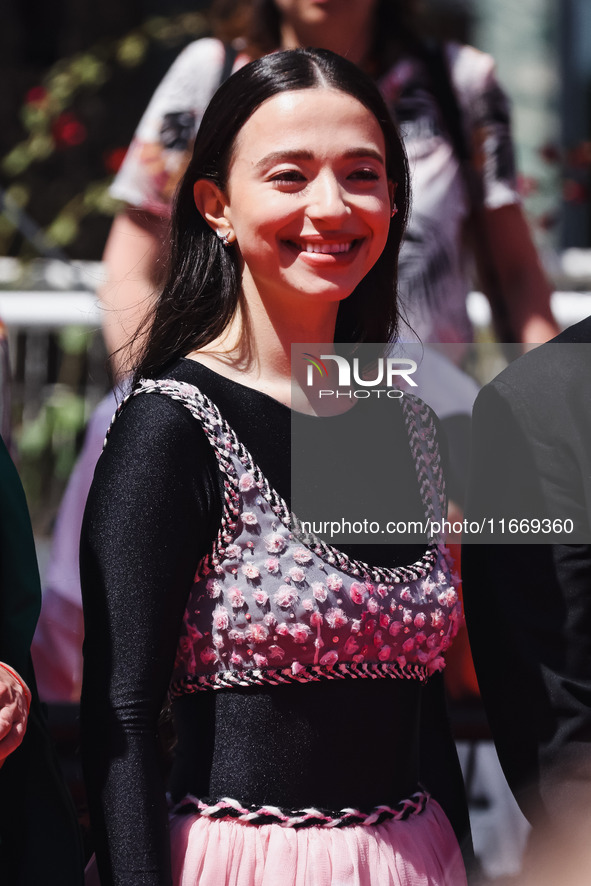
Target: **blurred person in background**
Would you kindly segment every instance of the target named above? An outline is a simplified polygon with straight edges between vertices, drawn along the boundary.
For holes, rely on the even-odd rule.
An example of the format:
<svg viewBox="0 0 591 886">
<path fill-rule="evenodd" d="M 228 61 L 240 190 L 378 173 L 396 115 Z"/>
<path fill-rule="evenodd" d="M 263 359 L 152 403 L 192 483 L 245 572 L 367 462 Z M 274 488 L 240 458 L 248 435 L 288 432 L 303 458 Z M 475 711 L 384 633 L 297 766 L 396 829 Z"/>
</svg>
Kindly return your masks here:
<svg viewBox="0 0 591 886">
<path fill-rule="evenodd" d="M 462 560 L 466 617 L 482 697 L 503 771 L 521 809 L 533 828 L 518 886 L 584 886 L 591 881 L 591 649 L 591 322 L 589 316 L 551 341 L 514 361 L 479 393 L 474 410 L 472 455 L 467 510 L 469 520 L 495 522 L 493 536 L 463 546 Z M 504 519 L 505 534 L 498 531 Z"/>
<path fill-rule="evenodd" d="M 104 253 L 108 279 L 101 292 L 106 343 L 120 371 L 122 350 L 154 298 L 166 269 L 168 221 L 173 194 L 188 161 L 195 133 L 211 96 L 224 78 L 251 58 L 281 48 L 318 45 L 346 56 L 375 78 L 403 135 L 409 158 L 413 188 L 413 209 L 401 256 L 400 275 L 402 314 L 422 341 L 471 342 L 472 330 L 466 308 L 472 255 L 480 272 L 480 283 L 490 300 L 501 340 L 540 343 L 558 333 L 549 308 L 549 288 L 538 260 L 516 190 L 514 161 L 507 100 L 496 79 L 493 59 L 471 47 L 448 43 L 439 47 L 423 40 L 418 30 L 414 0 L 333 0 L 322 4 L 311 0 L 261 0 L 249 4 L 227 1 L 213 8 L 225 16 L 226 39 L 233 33 L 227 22 L 235 14 L 234 33 L 239 27 L 243 32 L 230 43 L 213 38 L 199 40 L 186 47 L 161 83 L 141 120 L 111 193 L 127 205 L 115 220 Z"/>
<path fill-rule="evenodd" d="M 37 886 L 41 883 L 53 886 L 83 886 L 83 850 L 73 805 L 64 783 L 37 692 L 29 650 L 39 611 L 41 595 L 34 543 L 25 497 L 18 475 L 4 444 L 0 441 L 0 792 L 0 883 L 10 886 Z"/>
</svg>

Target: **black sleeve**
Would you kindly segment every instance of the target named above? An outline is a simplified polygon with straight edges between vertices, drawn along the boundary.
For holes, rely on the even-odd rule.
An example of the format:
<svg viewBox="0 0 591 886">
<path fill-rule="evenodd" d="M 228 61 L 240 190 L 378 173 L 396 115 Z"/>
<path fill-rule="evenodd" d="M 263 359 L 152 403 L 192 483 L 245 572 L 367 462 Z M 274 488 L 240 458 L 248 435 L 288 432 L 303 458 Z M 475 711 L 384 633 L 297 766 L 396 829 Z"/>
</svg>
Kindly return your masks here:
<svg viewBox="0 0 591 886">
<path fill-rule="evenodd" d="M 591 552 L 589 544 L 464 544 L 462 552 L 462 572 L 466 618 L 479 685 L 500 761 L 510 786 L 526 816 L 538 824 L 546 819 L 565 825 L 587 807 L 591 781 L 591 689 L 591 610 L 589 591 Z M 516 389 L 497 383 L 482 390 L 474 410 L 473 456 L 467 519 L 536 517 L 559 517 L 583 509 L 581 472 L 568 448 L 573 425 L 566 417 L 543 413 L 540 404 L 529 403 Z M 559 410 L 558 397 L 549 402 L 555 413 Z"/>
<path fill-rule="evenodd" d="M 141 394 L 130 401 L 115 424 L 106 448 L 98 463 L 85 514 L 81 543 L 81 576 L 85 616 L 84 679 L 81 710 L 83 760 L 100 877 L 102 886 L 166 886 L 171 883 L 167 813 L 157 730 L 158 719 L 166 698 L 185 603 L 199 560 L 214 539 L 220 516 L 219 476 L 213 453 L 200 426 L 185 407 L 159 394 Z"/>
</svg>

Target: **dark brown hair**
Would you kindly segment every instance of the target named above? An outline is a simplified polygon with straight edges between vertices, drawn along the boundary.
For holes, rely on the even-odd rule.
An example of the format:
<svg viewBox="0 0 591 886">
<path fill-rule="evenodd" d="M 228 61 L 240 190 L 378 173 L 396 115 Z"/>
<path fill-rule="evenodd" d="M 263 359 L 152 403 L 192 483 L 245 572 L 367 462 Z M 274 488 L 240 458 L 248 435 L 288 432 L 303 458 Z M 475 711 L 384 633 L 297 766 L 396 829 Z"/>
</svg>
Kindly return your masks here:
<svg viewBox="0 0 591 886">
<path fill-rule="evenodd" d="M 151 315 L 136 341 L 145 335 L 145 342 L 134 375 L 135 380 L 158 373 L 168 362 L 205 346 L 222 333 L 234 315 L 240 294 L 240 271 L 235 249 L 226 249 L 195 207 L 192 189 L 196 180 L 209 179 L 224 191 L 235 141 L 243 125 L 264 101 L 284 91 L 329 87 L 351 95 L 374 115 L 384 135 L 387 178 L 397 183 L 396 200 L 398 212 L 391 225 L 383 254 L 352 294 L 339 305 L 335 334 L 336 342 L 385 342 L 395 337 L 398 322 L 397 293 L 398 255 L 409 206 L 409 181 L 407 161 L 401 140 L 383 99 L 372 80 L 347 60 L 326 50 L 295 49 L 265 56 L 243 67 L 225 82 L 215 94 L 203 117 L 196 139 L 192 158 L 178 189 L 172 219 L 172 250 L 167 281 Z"/>
</svg>

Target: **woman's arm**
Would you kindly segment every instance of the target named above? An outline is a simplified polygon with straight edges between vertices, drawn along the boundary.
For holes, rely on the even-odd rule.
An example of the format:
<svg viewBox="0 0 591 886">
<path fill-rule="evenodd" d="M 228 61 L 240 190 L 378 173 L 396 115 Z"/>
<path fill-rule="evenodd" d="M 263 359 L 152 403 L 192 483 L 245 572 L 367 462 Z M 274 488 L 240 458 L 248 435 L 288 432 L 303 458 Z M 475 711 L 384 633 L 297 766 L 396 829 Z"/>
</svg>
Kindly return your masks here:
<svg viewBox="0 0 591 886">
<path fill-rule="evenodd" d="M 512 331 L 512 340 L 530 344 L 542 343 L 554 337 L 560 331 L 552 314 L 550 303 L 551 290 L 543 270 L 522 209 L 519 204 L 512 204 L 493 209 L 488 209 L 482 213 L 483 234 L 488 246 L 489 255 L 484 255 L 482 245 L 477 243 L 475 251 L 483 286 L 494 310 L 495 299 L 501 302 L 498 306 L 505 316 Z M 488 276 L 487 261 L 492 262 L 496 285 L 487 291 L 486 283 Z"/>
<path fill-rule="evenodd" d="M 85 613 L 84 678 L 81 715 L 83 760 L 101 882 L 101 886 L 165 886 L 171 883 L 165 782 L 158 738 L 158 719 L 166 697 L 186 598 L 198 563 L 214 535 L 219 516 L 211 502 L 219 486 L 214 457 L 199 425 L 183 407 L 158 395 L 145 394 L 129 402 L 115 425 L 106 449 L 98 463 L 85 514 L 81 547 L 81 574 Z"/>
<path fill-rule="evenodd" d="M 168 219 L 144 210 L 129 207 L 114 218 L 103 256 L 106 277 L 97 294 L 103 310 L 103 333 L 107 349 L 111 359 L 112 372 L 116 379 L 122 377 L 131 363 L 132 354 L 126 347 L 151 308 L 163 279 L 166 267 Z"/>
<path fill-rule="evenodd" d="M 111 188 L 111 194 L 128 206 L 115 219 L 106 246 L 103 258 L 107 273 L 107 282 L 101 288 L 99 297 L 105 311 L 103 327 L 108 350 L 113 356 L 113 372 L 118 377 L 129 363 L 129 356 L 120 350 L 137 330 L 163 281 L 169 249 L 166 242 L 168 225 L 174 193 L 190 159 L 194 138 L 204 111 L 219 84 L 225 57 L 224 45 L 217 39 L 206 38 L 192 42 L 181 52 L 156 89 L 139 123 L 127 154 Z"/>
</svg>

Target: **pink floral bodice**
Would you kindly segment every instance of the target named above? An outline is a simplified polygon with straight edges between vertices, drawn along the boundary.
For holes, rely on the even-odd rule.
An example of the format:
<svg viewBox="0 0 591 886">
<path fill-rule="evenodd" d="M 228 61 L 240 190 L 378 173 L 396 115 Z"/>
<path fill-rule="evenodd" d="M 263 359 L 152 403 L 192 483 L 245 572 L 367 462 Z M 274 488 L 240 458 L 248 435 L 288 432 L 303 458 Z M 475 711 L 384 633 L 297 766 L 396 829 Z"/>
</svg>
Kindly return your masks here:
<svg viewBox="0 0 591 886">
<path fill-rule="evenodd" d="M 201 424 L 214 450 L 224 483 L 224 508 L 220 528 L 211 552 L 200 562 L 186 605 L 171 686 L 172 696 L 207 689 L 353 677 L 386 677 L 424 679 L 444 666 L 443 655 L 457 631 L 462 617 L 448 550 L 433 537 L 418 562 L 394 568 L 377 568 L 353 559 L 316 537 L 305 536 L 282 498 L 272 488 L 213 403 L 194 385 L 172 380 L 143 380 L 131 394 L 161 393 L 182 403 Z M 437 522 L 445 513 L 445 492 L 432 414 L 422 401 L 405 394 L 402 406 L 426 517 Z"/>
</svg>

